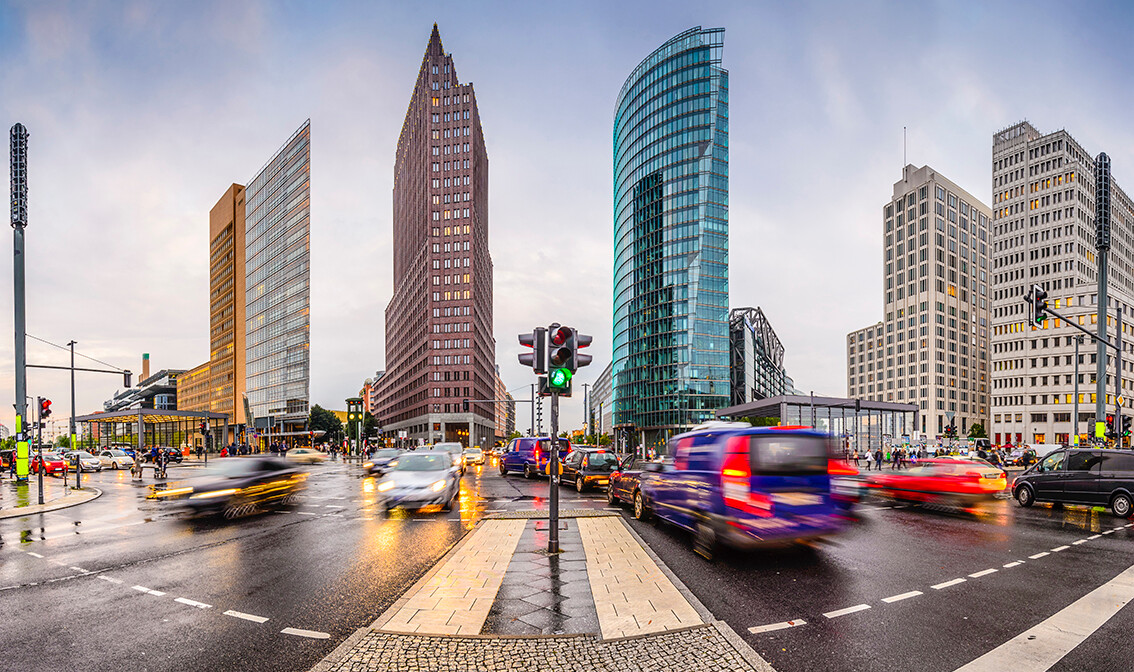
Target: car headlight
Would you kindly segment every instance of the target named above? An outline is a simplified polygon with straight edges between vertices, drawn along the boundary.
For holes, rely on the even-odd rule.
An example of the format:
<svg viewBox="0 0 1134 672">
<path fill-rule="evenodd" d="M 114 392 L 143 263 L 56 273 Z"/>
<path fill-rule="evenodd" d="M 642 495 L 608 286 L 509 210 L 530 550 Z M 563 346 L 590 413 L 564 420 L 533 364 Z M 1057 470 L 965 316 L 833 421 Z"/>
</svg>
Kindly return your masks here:
<svg viewBox="0 0 1134 672">
<path fill-rule="evenodd" d="M 446 481 L 442 480 L 438 480 L 432 484 L 431 489 L 436 492 L 441 491 L 446 485 Z"/>
<path fill-rule="evenodd" d="M 363 465 L 362 465 L 364 469 L 369 469 L 373 467 L 374 466 L 373 462 L 368 462 Z"/>
<path fill-rule="evenodd" d="M 395 482 L 391 480 L 387 480 L 381 482 L 378 486 L 378 492 L 384 492 L 389 491 L 395 487 Z"/>
<path fill-rule="evenodd" d="M 224 489 L 220 490 L 208 491 L 192 495 L 191 495 L 190 499 L 200 499 L 220 497 L 229 496 L 237 493 L 237 489 Z"/>
</svg>

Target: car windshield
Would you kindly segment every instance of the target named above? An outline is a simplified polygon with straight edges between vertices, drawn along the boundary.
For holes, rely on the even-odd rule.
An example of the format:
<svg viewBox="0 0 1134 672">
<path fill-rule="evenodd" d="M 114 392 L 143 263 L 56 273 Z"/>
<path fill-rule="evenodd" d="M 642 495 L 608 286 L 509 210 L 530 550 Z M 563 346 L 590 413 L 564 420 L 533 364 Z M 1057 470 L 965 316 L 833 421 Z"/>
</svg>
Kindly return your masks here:
<svg viewBox="0 0 1134 672">
<path fill-rule="evenodd" d="M 618 459 L 613 453 L 599 452 L 593 452 L 588 454 L 587 459 L 587 465 L 589 469 L 604 471 L 612 471 L 618 467 Z"/>
<path fill-rule="evenodd" d="M 46 460 L 58 461 L 62 459 L 59 454 L 53 453 L 43 453 L 43 459 Z"/>
<path fill-rule="evenodd" d="M 434 454 L 413 454 L 400 457 L 394 469 L 398 471 L 427 471 L 444 470 L 448 468 L 452 465 L 452 460 L 442 455 Z"/>
<path fill-rule="evenodd" d="M 376 457 L 385 458 L 389 458 L 396 457 L 400 451 L 396 449 L 383 449 L 376 452 Z"/>
<path fill-rule="evenodd" d="M 126 456 L 124 452 L 120 450 L 112 450 L 108 451 L 105 451 L 110 455 L 115 457 L 119 457 Z"/>
</svg>

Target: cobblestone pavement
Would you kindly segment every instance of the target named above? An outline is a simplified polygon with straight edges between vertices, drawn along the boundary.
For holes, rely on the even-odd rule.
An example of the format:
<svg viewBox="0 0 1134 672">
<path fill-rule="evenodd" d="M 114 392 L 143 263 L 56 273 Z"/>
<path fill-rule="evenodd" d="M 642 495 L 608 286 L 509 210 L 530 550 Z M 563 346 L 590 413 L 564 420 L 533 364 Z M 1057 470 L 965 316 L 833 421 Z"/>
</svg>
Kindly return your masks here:
<svg viewBox="0 0 1134 672">
<path fill-rule="evenodd" d="M 770 669 L 748 663 L 713 624 L 635 638 L 602 641 L 589 636 L 529 637 L 443 637 L 399 634 L 370 631 L 340 659 L 324 661 L 321 672 L 415 672 L 420 671 L 459 672 L 474 671 L 482 672 L 573 671 L 598 672 L 739 672 Z"/>
</svg>

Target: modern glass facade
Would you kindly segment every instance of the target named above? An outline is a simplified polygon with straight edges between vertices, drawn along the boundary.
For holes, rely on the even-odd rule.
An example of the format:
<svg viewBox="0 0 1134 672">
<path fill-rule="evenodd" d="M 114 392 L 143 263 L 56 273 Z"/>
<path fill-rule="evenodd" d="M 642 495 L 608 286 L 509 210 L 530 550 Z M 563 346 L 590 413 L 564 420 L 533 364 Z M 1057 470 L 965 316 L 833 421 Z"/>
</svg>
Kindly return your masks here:
<svg viewBox="0 0 1134 672">
<path fill-rule="evenodd" d="M 309 119 L 252 180 L 246 190 L 246 348 L 247 395 L 252 413 L 257 418 L 272 417 L 276 426 L 286 430 L 303 429 L 309 408 L 310 277 L 309 215 L 310 201 L 310 124 Z"/>
<path fill-rule="evenodd" d="M 713 410 L 728 405 L 730 390 L 728 313 L 728 72 L 720 67 L 725 30 L 694 28 L 675 36 L 642 61 L 626 81 L 617 99 L 613 133 L 614 209 L 614 340 L 613 369 L 614 424 L 623 431 L 631 431 L 646 444 L 660 447 L 674 433 L 713 418 Z"/>
<path fill-rule="evenodd" d="M 732 380 L 731 393 L 731 404 L 736 405 L 767 398 L 781 396 L 791 392 L 786 387 L 786 372 L 783 365 L 784 347 L 760 308 L 734 308 L 730 313 L 731 369 Z"/>
</svg>

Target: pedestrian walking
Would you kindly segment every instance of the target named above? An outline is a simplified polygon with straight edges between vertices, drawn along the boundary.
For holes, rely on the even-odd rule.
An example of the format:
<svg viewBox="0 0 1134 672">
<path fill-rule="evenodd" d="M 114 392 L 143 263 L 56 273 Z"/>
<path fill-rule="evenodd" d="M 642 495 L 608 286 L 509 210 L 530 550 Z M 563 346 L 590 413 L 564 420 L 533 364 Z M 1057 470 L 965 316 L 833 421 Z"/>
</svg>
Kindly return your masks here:
<svg viewBox="0 0 1134 672">
<path fill-rule="evenodd" d="M 866 451 L 865 456 L 865 463 L 866 471 L 870 471 L 872 465 L 873 457 L 870 451 Z"/>
<path fill-rule="evenodd" d="M 876 449 L 874 456 L 875 458 L 875 465 L 877 470 L 881 472 L 883 461 L 883 452 L 880 448 Z"/>
</svg>

